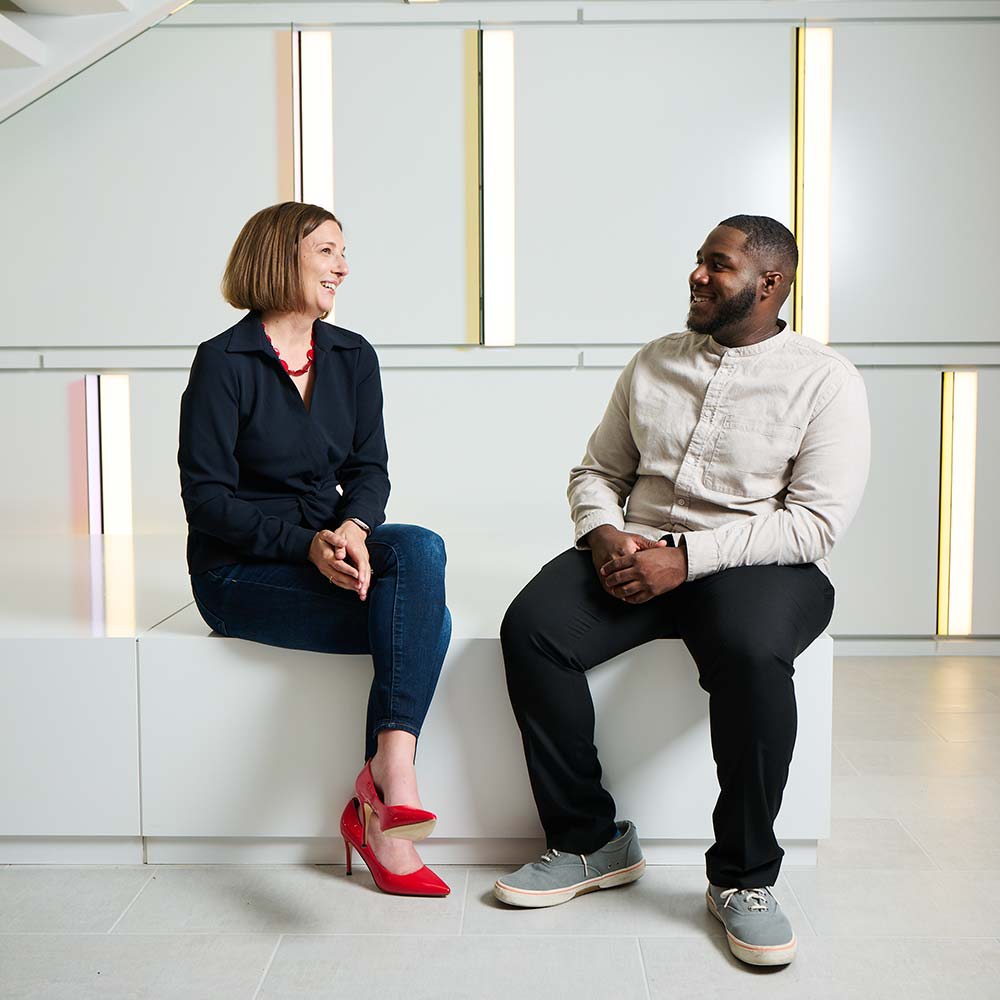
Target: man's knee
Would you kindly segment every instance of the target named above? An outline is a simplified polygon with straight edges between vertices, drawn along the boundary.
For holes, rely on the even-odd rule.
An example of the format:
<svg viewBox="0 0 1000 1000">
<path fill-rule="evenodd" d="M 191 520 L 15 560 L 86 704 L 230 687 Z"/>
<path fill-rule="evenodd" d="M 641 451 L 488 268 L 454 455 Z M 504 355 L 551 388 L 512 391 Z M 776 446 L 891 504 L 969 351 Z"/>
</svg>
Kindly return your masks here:
<svg viewBox="0 0 1000 1000">
<path fill-rule="evenodd" d="M 537 605 L 527 598 L 524 589 L 510 605 L 505 613 L 500 626 L 500 642 L 508 672 L 512 660 L 520 659 L 523 654 L 531 645 L 531 640 L 541 626 L 541 619 L 537 612 Z"/>
<path fill-rule="evenodd" d="M 760 697 L 768 698 L 776 690 L 787 689 L 794 672 L 792 659 L 788 657 L 785 645 L 776 636 L 763 634 L 756 630 L 726 630 L 723 626 L 707 650 L 703 650 L 698 658 L 703 686 L 711 692 L 724 685 L 728 693 L 737 693 L 747 700 L 748 707 Z"/>
</svg>

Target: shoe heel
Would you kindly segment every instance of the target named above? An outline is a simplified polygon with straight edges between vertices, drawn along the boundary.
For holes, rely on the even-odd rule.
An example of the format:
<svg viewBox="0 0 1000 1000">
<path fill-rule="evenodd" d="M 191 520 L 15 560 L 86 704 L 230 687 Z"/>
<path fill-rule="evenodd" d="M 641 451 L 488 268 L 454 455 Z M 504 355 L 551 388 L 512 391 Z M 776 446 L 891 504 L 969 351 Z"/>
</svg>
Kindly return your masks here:
<svg viewBox="0 0 1000 1000">
<path fill-rule="evenodd" d="M 352 858 L 353 852 L 350 843 L 345 839 L 344 841 L 346 857 L 346 866 L 345 873 L 348 877 L 352 875 Z"/>
</svg>

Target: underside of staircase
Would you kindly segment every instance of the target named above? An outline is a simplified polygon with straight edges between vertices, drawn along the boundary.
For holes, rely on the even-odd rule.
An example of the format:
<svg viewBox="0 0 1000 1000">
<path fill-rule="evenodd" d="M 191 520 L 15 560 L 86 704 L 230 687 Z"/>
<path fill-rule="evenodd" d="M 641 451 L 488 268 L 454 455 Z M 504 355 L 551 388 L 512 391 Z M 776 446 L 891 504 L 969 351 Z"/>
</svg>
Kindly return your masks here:
<svg viewBox="0 0 1000 1000">
<path fill-rule="evenodd" d="M 0 118 L 1 122 L 183 6 L 185 0 L 0 0 Z"/>
</svg>

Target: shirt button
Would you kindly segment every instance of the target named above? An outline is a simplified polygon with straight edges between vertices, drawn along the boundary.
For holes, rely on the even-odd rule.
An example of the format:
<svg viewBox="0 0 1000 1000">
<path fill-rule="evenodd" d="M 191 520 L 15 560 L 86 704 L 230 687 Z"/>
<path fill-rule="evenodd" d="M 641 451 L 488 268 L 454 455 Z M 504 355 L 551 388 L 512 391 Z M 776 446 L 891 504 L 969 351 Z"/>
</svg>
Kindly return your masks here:
<svg viewBox="0 0 1000 1000">
<path fill-rule="evenodd" d="M 681 506 L 685 506 L 688 502 L 686 498 L 681 497 L 677 499 L 677 504 Z"/>
</svg>

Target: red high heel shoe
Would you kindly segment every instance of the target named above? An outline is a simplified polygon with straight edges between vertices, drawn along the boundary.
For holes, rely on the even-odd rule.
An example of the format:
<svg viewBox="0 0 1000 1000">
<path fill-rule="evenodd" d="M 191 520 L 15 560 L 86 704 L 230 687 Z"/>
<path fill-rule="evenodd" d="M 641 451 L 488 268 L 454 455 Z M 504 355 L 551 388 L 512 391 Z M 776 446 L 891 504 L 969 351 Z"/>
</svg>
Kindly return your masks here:
<svg viewBox="0 0 1000 1000">
<path fill-rule="evenodd" d="M 358 812 L 360 805 L 357 799 L 352 798 L 347 804 L 341 818 L 340 829 L 345 844 L 346 860 L 346 875 L 352 875 L 352 848 L 357 850 L 372 876 L 377 887 L 385 893 L 412 896 L 430 896 L 441 897 L 449 895 L 450 887 L 426 866 L 410 874 L 397 874 L 386 869 L 378 860 L 364 839 L 364 832 Z"/>
<path fill-rule="evenodd" d="M 436 815 L 428 811 L 408 806 L 387 806 L 382 799 L 376 787 L 371 770 L 370 762 L 368 760 L 355 781 L 355 793 L 362 810 L 362 843 L 366 845 L 368 824 L 372 811 L 377 816 L 381 831 L 388 834 L 391 830 L 393 837 L 414 841 L 418 841 L 428 836 L 434 828 L 436 821 Z"/>
</svg>

